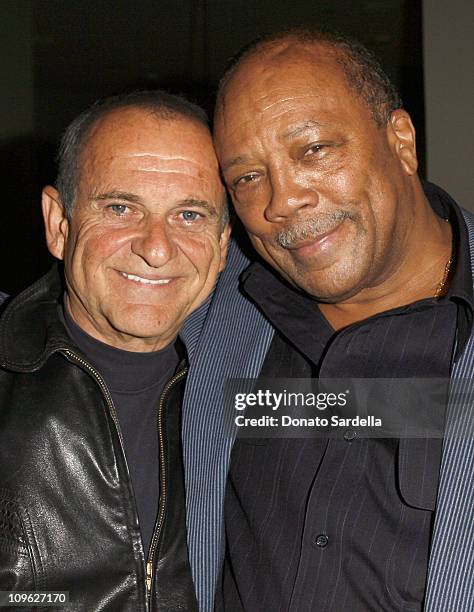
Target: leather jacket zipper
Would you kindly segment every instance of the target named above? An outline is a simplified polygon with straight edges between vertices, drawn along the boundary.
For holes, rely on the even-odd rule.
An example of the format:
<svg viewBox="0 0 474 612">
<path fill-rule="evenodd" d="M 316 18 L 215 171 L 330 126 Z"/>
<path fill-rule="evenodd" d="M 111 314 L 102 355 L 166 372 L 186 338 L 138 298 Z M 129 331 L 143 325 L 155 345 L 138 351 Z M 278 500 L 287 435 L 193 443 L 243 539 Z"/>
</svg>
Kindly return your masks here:
<svg viewBox="0 0 474 612">
<path fill-rule="evenodd" d="M 75 353 L 68 349 L 60 350 L 68 357 L 80 364 L 90 372 L 100 387 L 106 400 L 111 415 L 116 427 L 120 442 L 123 455 L 126 461 L 123 438 L 113 400 L 107 387 L 100 373 L 81 357 Z M 128 470 L 128 464 L 127 466 L 127 472 Z"/>
<path fill-rule="evenodd" d="M 130 474 L 124 448 L 124 442 L 118 418 L 111 394 L 99 372 L 90 364 L 81 357 L 69 349 L 60 349 L 59 352 L 63 353 L 68 359 L 78 364 L 88 371 L 91 374 L 98 384 L 106 400 L 106 402 L 115 425 L 119 440 L 124 461 L 126 467 L 128 480 L 131 482 Z M 146 608 L 148 611 L 149 603 L 148 595 L 145 600 Z M 142 558 L 144 558 L 144 552 L 142 549 Z M 137 511 L 135 507 L 135 512 L 137 515 Z"/>
<path fill-rule="evenodd" d="M 172 377 L 165 386 L 161 395 L 159 402 L 157 416 L 157 423 L 159 450 L 160 482 L 160 488 L 159 505 L 157 517 L 151 540 L 146 566 L 146 578 L 145 582 L 147 595 L 148 609 L 151 609 L 151 599 L 153 579 L 154 559 L 162 528 L 166 509 L 168 490 L 167 479 L 166 454 L 164 442 L 163 423 L 164 409 L 166 398 L 173 386 L 187 374 L 187 368 L 184 368 Z"/>
</svg>

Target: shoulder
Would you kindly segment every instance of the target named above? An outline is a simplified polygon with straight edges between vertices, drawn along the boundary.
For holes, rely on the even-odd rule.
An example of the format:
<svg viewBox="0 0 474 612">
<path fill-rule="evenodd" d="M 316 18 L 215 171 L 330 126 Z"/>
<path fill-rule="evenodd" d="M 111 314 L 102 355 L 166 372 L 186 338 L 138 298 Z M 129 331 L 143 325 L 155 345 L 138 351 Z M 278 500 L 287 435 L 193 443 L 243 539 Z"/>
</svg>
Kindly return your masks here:
<svg viewBox="0 0 474 612">
<path fill-rule="evenodd" d="M 235 303 L 244 299 L 238 290 L 240 276 L 243 271 L 250 265 L 251 261 L 248 256 L 236 241 L 231 239 L 229 246 L 226 265 L 223 271 L 220 275 L 214 291 L 214 295 L 213 302 L 220 301 Z"/>
<path fill-rule="evenodd" d="M 474 213 L 465 209 L 461 208 L 461 210 L 466 226 L 468 237 L 468 247 L 470 252 L 471 264 L 474 273 Z"/>
<path fill-rule="evenodd" d="M 9 297 L 8 294 L 4 293 L 0 291 L 0 310 L 3 304 L 4 306 L 5 304 L 5 303 L 8 297 Z"/>
<path fill-rule="evenodd" d="M 461 211 L 466 222 L 469 228 L 474 227 L 474 213 L 463 208 L 461 208 Z"/>
<path fill-rule="evenodd" d="M 233 238 L 230 240 L 227 259 L 227 264 L 221 276 L 229 279 L 233 279 L 241 274 L 241 272 L 247 268 L 251 262 L 251 260 L 248 253 L 245 253 L 241 245 Z"/>
</svg>

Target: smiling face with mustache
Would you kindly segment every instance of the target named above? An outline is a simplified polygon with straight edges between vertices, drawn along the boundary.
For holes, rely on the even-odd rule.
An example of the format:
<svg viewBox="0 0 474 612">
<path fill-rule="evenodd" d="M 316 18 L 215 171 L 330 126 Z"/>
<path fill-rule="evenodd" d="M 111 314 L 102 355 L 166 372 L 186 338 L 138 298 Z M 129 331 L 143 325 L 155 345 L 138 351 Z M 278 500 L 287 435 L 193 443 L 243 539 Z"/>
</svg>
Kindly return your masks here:
<svg viewBox="0 0 474 612">
<path fill-rule="evenodd" d="M 410 179 L 416 174 L 413 133 L 409 117 L 403 110 L 395 111 L 386 125 L 378 126 L 366 103 L 348 86 L 342 69 L 331 50 L 322 46 L 286 45 L 246 58 L 226 83 L 216 114 L 216 144 L 225 180 L 237 211 L 260 255 L 289 281 L 322 302 L 335 303 L 350 299 L 367 289 L 384 285 L 403 264 L 405 245 L 413 215 L 408 202 L 413 201 Z"/>
</svg>

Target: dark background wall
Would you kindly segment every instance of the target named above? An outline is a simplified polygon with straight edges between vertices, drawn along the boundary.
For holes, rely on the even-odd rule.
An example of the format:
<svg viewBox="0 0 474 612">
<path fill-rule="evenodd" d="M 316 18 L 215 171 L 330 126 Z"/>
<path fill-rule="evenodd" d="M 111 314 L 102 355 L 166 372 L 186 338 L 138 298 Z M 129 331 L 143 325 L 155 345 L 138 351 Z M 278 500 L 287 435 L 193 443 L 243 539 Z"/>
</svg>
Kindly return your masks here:
<svg viewBox="0 0 474 612">
<path fill-rule="evenodd" d="M 216 84 L 226 62 L 241 46 L 260 34 L 292 26 L 307 25 L 336 30 L 357 37 L 376 53 L 399 89 L 417 127 L 419 151 L 424 168 L 424 113 L 421 0 L 194 0 L 2 0 L 0 7 L 2 38 L 0 42 L 0 81 L 3 85 L 0 100 L 0 165 L 2 176 L 2 199 L 0 206 L 0 291 L 17 292 L 47 270 L 51 262 L 44 245 L 40 206 L 41 187 L 55 178 L 54 156 L 60 134 L 69 121 L 97 98 L 131 89 L 159 87 L 187 95 L 211 111 Z"/>
<path fill-rule="evenodd" d="M 470 0 L 450 0 L 444 3 L 437 0 L 423 0 L 423 40 L 426 130 L 426 165 L 429 178 L 443 186 L 464 207 L 474 212 L 473 190 L 474 186 L 473 162 L 474 158 L 474 115 L 473 111 L 474 89 L 473 69 L 474 59 L 474 3 Z"/>
</svg>

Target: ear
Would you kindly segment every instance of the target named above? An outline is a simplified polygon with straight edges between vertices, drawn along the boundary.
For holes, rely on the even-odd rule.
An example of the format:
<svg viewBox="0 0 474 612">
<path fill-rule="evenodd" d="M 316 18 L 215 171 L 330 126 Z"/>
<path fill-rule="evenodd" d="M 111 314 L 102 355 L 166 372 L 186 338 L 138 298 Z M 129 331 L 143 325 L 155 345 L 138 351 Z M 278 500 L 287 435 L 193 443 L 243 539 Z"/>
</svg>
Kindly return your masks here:
<svg viewBox="0 0 474 612">
<path fill-rule="evenodd" d="M 403 168 L 408 175 L 413 175 L 417 172 L 418 164 L 416 152 L 416 141 L 415 130 L 410 117 L 408 113 L 401 108 L 392 112 L 387 127 L 389 141 Z"/>
<path fill-rule="evenodd" d="M 59 194 L 55 188 L 51 186 L 46 186 L 42 192 L 42 208 L 45 227 L 46 239 L 48 248 L 51 254 L 58 259 L 62 260 L 64 257 L 64 252 L 69 229 L 69 222 L 66 215 L 65 209 L 61 201 Z"/>
<path fill-rule="evenodd" d="M 227 254 L 229 241 L 231 233 L 231 227 L 230 223 L 228 223 L 221 234 L 220 239 L 221 261 L 220 260 L 219 272 L 221 272 L 225 267 L 227 259 Z"/>
</svg>

